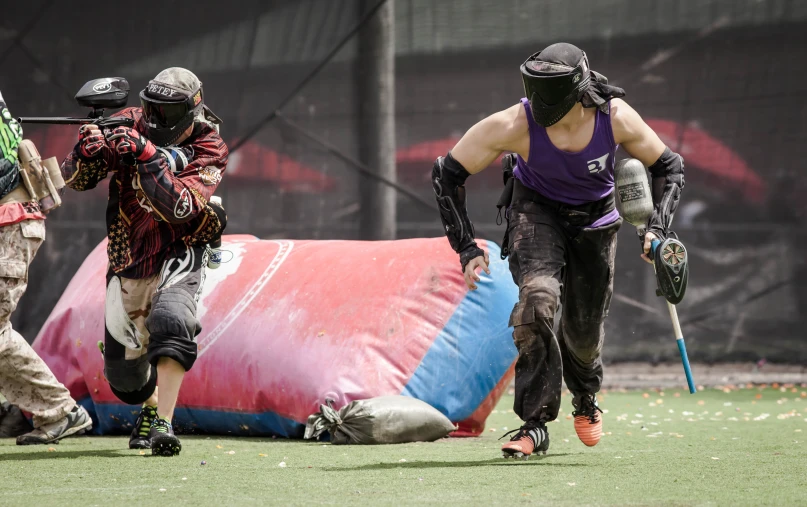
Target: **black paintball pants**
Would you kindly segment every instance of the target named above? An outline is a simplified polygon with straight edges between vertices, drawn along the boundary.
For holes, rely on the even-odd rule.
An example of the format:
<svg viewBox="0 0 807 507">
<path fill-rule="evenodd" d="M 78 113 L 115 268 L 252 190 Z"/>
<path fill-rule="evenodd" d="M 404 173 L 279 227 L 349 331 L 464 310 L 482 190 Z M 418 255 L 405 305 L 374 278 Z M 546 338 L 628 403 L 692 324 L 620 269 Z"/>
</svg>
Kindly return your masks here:
<svg viewBox="0 0 807 507">
<path fill-rule="evenodd" d="M 617 233 L 623 218 L 602 227 L 589 227 L 598 218 L 571 210 L 553 209 L 536 202 L 516 201 L 510 210 L 508 224 L 509 265 L 514 281 L 519 287 L 519 300 L 511 315 L 509 324 L 514 327 L 513 337 L 519 354 L 515 369 L 515 413 L 526 422 L 547 422 L 556 419 L 560 405 L 562 378 L 573 394 L 598 393 L 603 377 L 601 354 L 604 338 L 604 320 L 607 316 L 613 291 L 614 261 L 617 243 Z M 563 306 L 558 333 L 554 332 L 554 320 L 560 300 Z"/>
</svg>

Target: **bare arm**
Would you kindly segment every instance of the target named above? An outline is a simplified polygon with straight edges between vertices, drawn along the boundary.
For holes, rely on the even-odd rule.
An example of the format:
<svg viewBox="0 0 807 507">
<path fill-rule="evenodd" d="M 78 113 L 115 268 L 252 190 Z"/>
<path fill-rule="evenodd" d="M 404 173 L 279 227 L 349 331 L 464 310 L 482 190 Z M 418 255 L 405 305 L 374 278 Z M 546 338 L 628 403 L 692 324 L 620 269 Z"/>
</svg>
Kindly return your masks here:
<svg viewBox="0 0 807 507">
<path fill-rule="evenodd" d="M 476 174 L 490 165 L 502 152 L 507 151 L 519 153 L 522 157 L 527 158 L 529 150 L 529 142 L 528 123 L 524 107 L 519 103 L 509 108 L 491 115 L 480 121 L 470 128 L 451 151 L 452 156 L 471 174 Z"/>
<path fill-rule="evenodd" d="M 613 99 L 611 103 L 612 107 L 612 125 L 615 141 L 623 147 L 630 156 L 639 160 L 651 171 L 651 186 L 654 205 L 654 210 L 647 226 L 648 231 L 645 235 L 643 248 L 645 261 L 651 262 L 649 255 L 652 240 L 657 237 L 665 238 L 668 232 L 684 186 L 684 169 L 682 157 L 672 151 L 660 140 L 658 136 L 641 118 L 637 112 L 621 99 Z"/>
<path fill-rule="evenodd" d="M 639 160 L 647 167 L 655 163 L 665 150 L 665 145 L 654 131 L 649 127 L 635 110 L 622 99 L 611 99 L 611 121 L 616 143 L 622 146 L 630 156 Z"/>
</svg>

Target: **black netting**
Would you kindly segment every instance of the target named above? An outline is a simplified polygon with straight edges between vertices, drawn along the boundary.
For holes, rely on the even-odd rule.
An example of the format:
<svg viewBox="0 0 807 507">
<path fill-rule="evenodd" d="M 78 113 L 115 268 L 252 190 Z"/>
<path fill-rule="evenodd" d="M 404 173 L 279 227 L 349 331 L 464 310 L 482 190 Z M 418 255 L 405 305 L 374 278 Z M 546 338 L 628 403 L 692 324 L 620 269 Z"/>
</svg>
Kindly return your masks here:
<svg viewBox="0 0 807 507">
<path fill-rule="evenodd" d="M 673 225 L 692 255 L 690 290 L 679 310 L 691 357 L 719 361 L 768 359 L 802 363 L 807 360 L 803 329 L 807 326 L 807 272 L 805 268 L 807 193 L 803 147 L 807 126 L 804 68 L 793 63 L 807 59 L 807 3 L 769 0 L 685 0 L 662 2 L 639 0 L 521 2 L 514 0 L 395 0 L 396 85 L 396 135 L 397 181 L 423 199 L 398 194 L 397 237 L 442 235 L 429 181 L 432 161 L 446 152 L 463 132 L 484 116 L 517 103 L 524 93 L 518 67 L 528 56 L 555 41 L 573 42 L 587 53 L 591 66 L 627 92 L 626 99 L 686 162 L 687 184 Z M 376 2 L 348 0 L 242 1 L 229 7 L 215 1 L 184 2 L 165 0 L 151 12 L 146 4 L 101 3 L 77 10 L 71 3 L 31 1 L 0 20 L 0 87 L 13 113 L 19 116 L 85 114 L 72 100 L 76 90 L 89 78 L 125 75 L 137 92 L 164 67 L 183 66 L 193 70 L 204 83 L 206 101 L 223 120 L 222 134 L 236 149 L 219 191 L 229 212 L 229 233 L 248 233 L 265 238 L 358 239 L 361 214 L 359 192 L 367 177 L 350 161 L 359 158 L 360 120 L 355 37 L 301 90 L 295 88 Z M 91 192 L 65 194 L 65 204 L 48 219 L 48 238 L 31 269 L 29 289 L 15 315 L 15 326 L 31 340 L 81 262 L 105 234 L 106 183 Z M 655 297 L 651 271 L 638 258 L 638 243 L 629 225 L 623 227 L 605 352 L 609 361 L 676 359 L 663 301 Z M 479 235 L 499 241 L 504 231 L 494 223 L 502 178 L 496 166 L 468 180 L 469 210 Z M 75 142 L 75 129 L 65 126 L 25 127 L 44 155 L 63 157 Z M 261 123 L 290 94 L 281 119 Z"/>
</svg>

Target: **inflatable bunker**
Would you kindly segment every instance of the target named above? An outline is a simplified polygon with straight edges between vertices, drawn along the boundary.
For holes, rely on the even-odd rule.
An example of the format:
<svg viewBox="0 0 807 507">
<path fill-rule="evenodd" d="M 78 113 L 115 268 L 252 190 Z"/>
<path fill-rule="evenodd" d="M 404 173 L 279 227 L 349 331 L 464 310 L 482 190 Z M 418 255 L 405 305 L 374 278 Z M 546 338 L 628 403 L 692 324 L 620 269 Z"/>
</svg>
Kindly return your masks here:
<svg viewBox="0 0 807 507">
<path fill-rule="evenodd" d="M 482 433 L 486 419 L 510 381 L 517 353 L 507 323 L 518 293 L 496 243 L 479 241 L 490 254 L 492 276 L 484 275 L 477 291 L 466 290 L 457 257 L 444 238 L 418 239 L 379 242 L 262 240 L 246 235 L 224 236 L 223 262 L 217 270 L 208 270 L 198 308 L 203 330 L 197 338 L 199 358 L 184 379 L 174 423 L 186 432 L 302 438 L 306 419 L 329 397 L 337 409 L 355 400 L 399 393 L 428 402 L 459 426 L 453 436 L 473 436 Z M 103 339 L 106 256 L 106 240 L 91 253 L 75 275 L 37 337 L 33 346 L 72 393 L 93 415 L 97 434 L 129 433 L 140 408 L 123 404 L 111 392 L 103 374 L 103 359 L 97 343 Z"/>
</svg>

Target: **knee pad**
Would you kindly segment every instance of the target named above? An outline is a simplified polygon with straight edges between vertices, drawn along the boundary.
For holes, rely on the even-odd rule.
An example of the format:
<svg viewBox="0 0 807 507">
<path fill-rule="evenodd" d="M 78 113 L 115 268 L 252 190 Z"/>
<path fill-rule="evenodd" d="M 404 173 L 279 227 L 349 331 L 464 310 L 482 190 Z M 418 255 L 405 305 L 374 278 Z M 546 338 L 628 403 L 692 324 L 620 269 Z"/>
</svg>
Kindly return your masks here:
<svg viewBox="0 0 807 507">
<path fill-rule="evenodd" d="M 174 337 L 179 339 L 192 340 L 201 332 L 201 326 L 195 314 L 195 302 L 184 291 L 173 291 L 169 288 L 163 290 L 156 299 L 145 324 L 151 335 L 155 335 Z"/>
<path fill-rule="evenodd" d="M 145 355 L 135 360 L 106 360 L 104 373 L 114 394 L 123 402 L 129 404 L 142 404 L 154 393 L 157 383 L 157 372 L 155 367 L 150 364 Z"/>
<path fill-rule="evenodd" d="M 188 371 L 195 362 L 197 355 L 197 346 L 195 338 L 201 330 L 201 326 L 195 314 L 195 303 L 185 291 L 173 291 L 169 288 L 164 290 L 156 300 L 149 316 L 146 321 L 146 325 L 150 333 L 150 342 L 148 348 L 148 356 L 151 363 L 156 365 L 160 357 L 168 357 L 177 361 Z"/>
</svg>

